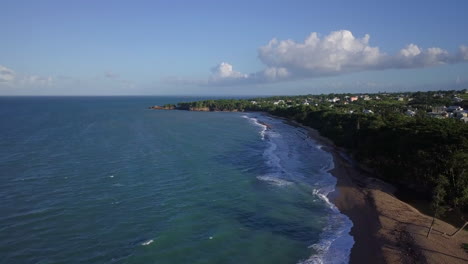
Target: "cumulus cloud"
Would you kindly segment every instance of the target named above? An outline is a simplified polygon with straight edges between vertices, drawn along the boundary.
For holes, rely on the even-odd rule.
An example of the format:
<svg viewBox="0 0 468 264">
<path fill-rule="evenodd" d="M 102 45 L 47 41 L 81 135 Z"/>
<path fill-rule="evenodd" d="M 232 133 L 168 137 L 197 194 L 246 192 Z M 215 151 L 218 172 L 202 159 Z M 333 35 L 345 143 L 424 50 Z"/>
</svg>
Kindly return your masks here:
<svg viewBox="0 0 468 264">
<path fill-rule="evenodd" d="M 11 82 L 15 80 L 16 75 L 14 71 L 4 66 L 0 65 L 0 82 Z"/>
<path fill-rule="evenodd" d="M 212 75 L 207 83 L 255 83 L 271 82 L 314 77 L 330 76 L 362 71 L 393 69 L 418 68 L 457 63 L 468 61 L 468 46 L 461 46 L 456 54 L 451 54 L 446 50 L 435 47 L 424 49 L 414 44 L 410 44 L 403 48 L 396 55 L 389 55 L 383 52 L 379 48 L 369 44 L 370 36 L 367 34 L 360 38 L 355 37 L 350 30 L 338 30 L 320 38 L 318 33 L 313 32 L 302 42 L 297 42 L 293 40 L 279 40 L 275 38 L 271 40 L 265 45 L 258 48 L 258 57 L 266 67 L 261 71 L 249 74 L 244 74 L 233 70 L 233 65 L 223 62 L 212 69 Z"/>
<path fill-rule="evenodd" d="M 432 47 L 434 48 L 422 49 L 414 44 L 409 44 L 408 46 L 400 50 L 400 52 L 396 56 L 392 57 L 388 57 L 386 64 L 383 64 L 384 68 L 418 68 L 427 67 L 444 64 L 448 63 L 457 62 L 461 59 L 456 56 L 450 55 L 448 51 L 438 48 Z"/>
<path fill-rule="evenodd" d="M 288 69 L 288 71 L 296 74 L 313 77 L 360 70 L 361 69 L 371 67 L 376 67 L 382 59 L 383 55 L 377 47 L 372 47 L 368 44 L 370 36 L 366 35 L 360 39 L 355 38 L 350 31 L 343 30 L 334 32 L 320 40 L 317 33 L 313 33 L 308 36 L 303 43 L 297 43 L 292 40 L 286 40 L 280 41 L 273 39 L 266 45 L 259 48 L 259 57 L 261 61 L 269 67 L 278 67 Z"/>
<path fill-rule="evenodd" d="M 233 70 L 233 66 L 231 64 L 224 62 L 223 62 L 218 65 L 212 68 L 212 80 L 217 81 L 215 80 L 226 79 L 243 79 L 248 77 L 248 75 L 247 74 L 243 74 L 239 72 Z"/>
</svg>

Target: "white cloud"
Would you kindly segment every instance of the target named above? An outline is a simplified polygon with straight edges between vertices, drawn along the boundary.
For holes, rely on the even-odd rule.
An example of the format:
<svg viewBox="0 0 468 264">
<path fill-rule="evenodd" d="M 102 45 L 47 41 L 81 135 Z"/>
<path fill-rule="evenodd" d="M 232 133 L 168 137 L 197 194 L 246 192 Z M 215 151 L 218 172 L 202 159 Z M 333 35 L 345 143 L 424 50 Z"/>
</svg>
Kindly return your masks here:
<svg viewBox="0 0 468 264">
<path fill-rule="evenodd" d="M 25 75 L 17 74 L 12 70 L 4 66 L 0 65 L 0 85 L 4 85 L 7 87 L 16 87 L 21 88 L 28 87 L 45 86 L 49 86 L 53 84 L 54 78 L 49 76 L 47 77 L 35 75 Z"/>
<path fill-rule="evenodd" d="M 233 66 L 231 64 L 224 62 L 223 62 L 218 65 L 212 68 L 212 80 L 217 81 L 217 80 L 228 79 L 244 79 L 248 77 L 248 75 L 244 74 L 241 73 L 233 70 Z"/>
<path fill-rule="evenodd" d="M 413 44 L 409 44 L 406 48 L 403 49 L 399 52 L 401 56 L 406 57 L 413 57 L 418 55 L 421 54 L 421 51 L 417 45 Z"/>
<path fill-rule="evenodd" d="M 367 33 L 363 38 L 356 38 L 349 30 L 338 30 L 320 38 L 318 33 L 313 32 L 302 42 L 296 42 L 292 40 L 281 40 L 273 39 L 258 49 L 258 57 L 266 66 L 264 70 L 249 74 L 244 74 L 233 70 L 233 65 L 223 62 L 212 69 L 212 75 L 208 82 L 199 81 L 200 84 L 218 84 L 260 83 L 338 75 L 354 72 L 391 69 L 419 68 L 458 63 L 468 61 L 468 46 L 460 46 L 459 51 L 453 55 L 443 49 L 435 47 L 424 49 L 414 44 L 409 44 L 394 55 L 389 55 L 383 52 L 378 48 L 369 44 L 370 37 Z"/>
<path fill-rule="evenodd" d="M 303 43 L 297 43 L 292 40 L 286 40 L 280 41 L 273 39 L 266 45 L 259 48 L 259 57 L 261 61 L 269 67 L 279 67 L 284 68 L 295 75 L 313 77 L 360 70 L 364 68 L 375 67 L 381 60 L 384 55 L 379 50 L 379 48 L 368 46 L 369 34 L 360 39 L 355 38 L 350 31 L 344 30 L 332 32 L 321 40 L 316 32 L 312 33 L 305 39 Z"/>
<path fill-rule="evenodd" d="M 459 57 L 463 60 L 468 60 L 468 46 L 462 45 L 461 45 L 459 49 Z"/>
<path fill-rule="evenodd" d="M 285 68 L 281 67 L 268 67 L 270 68 L 266 68 L 263 72 L 264 76 L 267 80 L 273 81 L 279 79 L 284 79 L 289 77 L 290 75 L 289 71 Z"/>
<path fill-rule="evenodd" d="M 4 66 L 0 65 L 0 83 L 5 82 L 11 82 L 15 80 L 16 76 L 16 75 L 14 71 Z"/>
<path fill-rule="evenodd" d="M 400 51 L 397 55 L 393 57 L 389 57 L 386 64 L 387 68 L 417 68 L 428 67 L 443 64 L 455 62 L 459 61 L 457 57 L 449 55 L 449 52 L 440 48 L 434 48 L 436 47 L 425 49 L 425 50 L 420 48 L 414 44 L 410 44 L 405 48 L 400 50 Z"/>
</svg>

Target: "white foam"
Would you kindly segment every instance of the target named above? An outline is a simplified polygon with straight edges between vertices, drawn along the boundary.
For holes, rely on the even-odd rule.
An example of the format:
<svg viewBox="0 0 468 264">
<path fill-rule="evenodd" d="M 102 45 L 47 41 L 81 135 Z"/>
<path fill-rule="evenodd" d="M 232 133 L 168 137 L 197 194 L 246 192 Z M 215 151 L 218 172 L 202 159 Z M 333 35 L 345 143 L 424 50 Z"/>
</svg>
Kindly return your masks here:
<svg viewBox="0 0 468 264">
<path fill-rule="evenodd" d="M 259 180 L 264 181 L 270 184 L 278 186 L 288 186 L 293 184 L 292 182 L 279 178 L 275 176 L 264 175 L 262 176 L 257 176 L 256 178 Z"/>
<path fill-rule="evenodd" d="M 309 259 L 299 262 L 301 264 L 321 264 L 325 263 L 338 264 L 342 264 L 349 263 L 349 258 L 352 247 L 354 244 L 354 239 L 349 233 L 353 225 L 352 221 L 345 215 L 340 213 L 339 209 L 328 199 L 328 194 L 335 189 L 328 188 L 326 189 L 314 189 L 312 193 L 327 204 L 331 211 L 328 222 L 330 224 L 324 229 L 319 242 L 308 247 L 315 250 L 315 253 Z"/>
<path fill-rule="evenodd" d="M 268 128 L 266 125 L 260 123 L 257 118 L 246 116 L 248 115 L 242 115 L 242 117 L 247 119 L 252 123 L 257 126 L 261 127 L 261 131 L 259 132 L 261 136 L 261 139 L 264 140 L 265 138 L 265 134 Z"/>
<path fill-rule="evenodd" d="M 272 119 L 268 121 L 275 125 L 273 129 L 269 129 L 259 121 L 269 117 L 260 115 L 257 119 L 246 115 L 243 117 L 250 120 L 254 124 L 262 127 L 262 140 L 267 140 L 268 144 L 263 154 L 269 173 L 261 176 L 257 176 L 257 179 L 278 186 L 287 186 L 297 182 L 305 181 L 315 186 L 312 192 L 318 199 L 322 200 L 329 209 L 327 225 L 321 234 L 320 239 L 317 243 L 309 246 L 313 251 L 309 259 L 304 260 L 298 263 L 310 264 L 321 263 L 348 263 L 351 249 L 354 244 L 354 239 L 349 233 L 353 225 L 350 219 L 345 215 L 341 214 L 339 210 L 328 198 L 328 194 L 334 191 L 336 184 L 336 179 L 328 172 L 334 168 L 334 164 L 332 155 L 324 150 L 323 146 L 308 136 L 307 131 L 301 128 L 294 131 L 285 128 L 283 122 L 277 119 Z M 307 161 L 314 160 L 320 167 L 318 174 L 314 175 L 314 182 L 310 183 L 310 175 L 306 173 L 308 167 L 303 165 Z M 285 134 L 281 134 L 284 129 Z"/>
<path fill-rule="evenodd" d="M 140 244 L 144 246 L 145 246 L 149 245 L 154 242 L 152 239 L 150 240 L 148 240 L 142 243 Z"/>
</svg>

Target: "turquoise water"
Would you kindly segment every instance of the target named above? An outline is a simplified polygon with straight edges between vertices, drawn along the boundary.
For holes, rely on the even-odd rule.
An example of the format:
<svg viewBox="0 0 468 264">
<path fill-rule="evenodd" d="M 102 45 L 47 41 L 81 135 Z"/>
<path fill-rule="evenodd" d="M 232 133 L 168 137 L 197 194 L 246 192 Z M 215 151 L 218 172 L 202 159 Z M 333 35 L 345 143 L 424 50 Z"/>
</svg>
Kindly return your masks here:
<svg viewBox="0 0 468 264">
<path fill-rule="evenodd" d="M 157 111 L 145 109 L 151 105 L 194 100 L 194 98 L 154 97 L 0 97 L 0 263 L 297 263 L 301 261 L 312 263 L 347 263 L 352 240 L 348 234 L 351 222 L 327 201 L 326 194 L 333 189 L 336 180 L 327 172 L 333 165 L 332 156 L 325 152 L 300 129 L 289 126 L 279 120 L 255 113 L 207 113 L 180 111 Z M 257 121 L 267 122 L 272 128 L 268 129 Z"/>
</svg>

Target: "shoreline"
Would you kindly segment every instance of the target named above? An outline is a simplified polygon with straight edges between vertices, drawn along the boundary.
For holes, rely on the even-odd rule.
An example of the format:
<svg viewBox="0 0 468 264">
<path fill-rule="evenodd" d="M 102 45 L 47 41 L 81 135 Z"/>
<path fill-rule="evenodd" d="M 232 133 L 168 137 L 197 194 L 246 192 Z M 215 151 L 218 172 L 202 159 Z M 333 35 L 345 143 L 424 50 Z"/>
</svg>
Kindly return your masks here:
<svg viewBox="0 0 468 264">
<path fill-rule="evenodd" d="M 353 223 L 350 233 L 354 240 L 354 244 L 349 257 L 349 263 L 353 264 L 370 263 L 446 263 L 455 264 L 468 263 L 468 252 L 461 247 L 463 243 L 468 243 L 468 231 L 462 230 L 455 238 L 445 234 L 452 234 L 459 229 L 436 218 L 430 238 L 426 237 L 433 218 L 423 214 L 410 205 L 400 200 L 394 195 L 396 188 L 372 175 L 367 169 L 361 168 L 359 164 L 346 155 L 346 151 L 338 147 L 329 139 L 320 135 L 318 131 L 292 120 L 265 112 L 255 112 L 245 111 L 249 113 L 263 114 L 272 118 L 283 120 L 287 124 L 305 129 L 309 137 L 323 146 L 323 150 L 330 153 L 333 158 L 334 168 L 328 171 L 337 179 L 335 190 L 327 195 L 330 201 L 337 207 L 340 212 L 348 217 Z"/>
<path fill-rule="evenodd" d="M 468 263 L 468 253 L 461 248 L 461 243 L 468 243 L 468 231 L 462 231 L 453 239 L 443 234 L 453 234 L 458 228 L 437 219 L 430 237 L 425 238 L 433 218 L 421 213 L 410 205 L 396 198 L 393 194 L 396 190 L 395 187 L 371 175 L 346 155 L 345 151 L 337 146 L 330 140 L 320 135 L 318 131 L 292 120 L 267 114 L 272 117 L 279 118 L 291 125 L 303 128 L 313 140 L 322 145 L 324 150 L 333 156 L 334 168 L 329 171 L 337 180 L 336 189 L 327 196 L 331 202 L 338 208 L 340 212 L 349 217 L 353 224 L 350 234 L 355 240 L 349 258 L 349 264 L 374 263 Z"/>
</svg>

